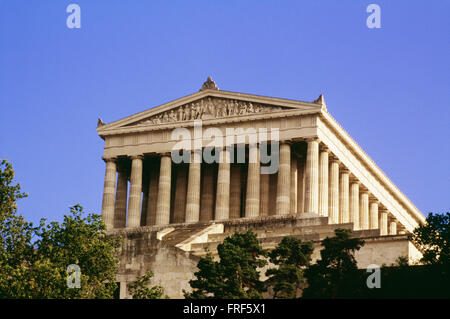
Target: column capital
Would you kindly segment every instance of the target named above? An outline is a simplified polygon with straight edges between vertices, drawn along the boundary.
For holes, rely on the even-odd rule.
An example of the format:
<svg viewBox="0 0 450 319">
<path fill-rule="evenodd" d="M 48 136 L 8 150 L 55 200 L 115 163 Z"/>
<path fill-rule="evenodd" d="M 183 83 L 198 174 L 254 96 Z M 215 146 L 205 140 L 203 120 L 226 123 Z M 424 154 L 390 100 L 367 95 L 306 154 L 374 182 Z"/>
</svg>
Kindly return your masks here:
<svg viewBox="0 0 450 319">
<path fill-rule="evenodd" d="M 343 166 L 340 170 L 340 173 L 343 174 L 350 174 L 350 170 L 348 168 L 344 167 Z"/>
<path fill-rule="evenodd" d="M 319 151 L 321 152 L 325 152 L 329 154 L 331 154 L 331 152 L 327 145 L 323 144 L 320 144 L 319 147 Z"/>
<path fill-rule="evenodd" d="M 330 154 L 329 158 L 329 162 L 331 163 L 335 162 L 339 164 L 340 165 L 341 163 L 339 159 L 333 154 Z"/>
<path fill-rule="evenodd" d="M 144 156 L 142 155 L 132 155 L 129 157 L 133 160 L 135 159 L 139 159 L 143 160 L 144 158 Z"/>
<path fill-rule="evenodd" d="M 171 152 L 165 152 L 163 153 L 159 153 L 160 157 L 167 157 L 165 156 L 171 157 Z"/>
<path fill-rule="evenodd" d="M 117 162 L 117 157 L 113 157 L 115 156 L 110 157 L 102 156 L 102 159 L 105 163 L 110 162 Z"/>
<path fill-rule="evenodd" d="M 316 136 L 314 137 L 309 137 L 305 138 L 305 141 L 309 143 L 310 142 L 320 142 L 320 139 Z"/>
<path fill-rule="evenodd" d="M 279 143 L 280 145 L 284 144 L 291 145 L 293 144 L 293 141 L 290 139 L 286 139 L 284 140 L 280 140 Z"/>
</svg>

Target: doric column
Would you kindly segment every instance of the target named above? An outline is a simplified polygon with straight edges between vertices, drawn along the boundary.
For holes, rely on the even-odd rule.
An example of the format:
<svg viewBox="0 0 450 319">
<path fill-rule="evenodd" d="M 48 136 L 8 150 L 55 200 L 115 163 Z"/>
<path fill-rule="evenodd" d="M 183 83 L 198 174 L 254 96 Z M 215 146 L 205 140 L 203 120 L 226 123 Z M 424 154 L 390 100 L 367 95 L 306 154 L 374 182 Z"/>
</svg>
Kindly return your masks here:
<svg viewBox="0 0 450 319">
<path fill-rule="evenodd" d="M 353 229 L 355 230 L 359 230 L 360 228 L 359 207 L 359 182 L 353 179 L 350 185 L 349 204 L 349 221 L 353 223 Z"/>
<path fill-rule="evenodd" d="M 384 209 L 380 211 L 379 224 L 380 232 L 380 236 L 383 236 L 388 234 L 388 212 Z"/>
<path fill-rule="evenodd" d="M 117 187 L 115 204 L 114 221 L 114 228 L 125 228 L 126 224 L 127 197 L 128 193 L 128 171 L 123 167 L 119 164 L 118 169 Z"/>
<path fill-rule="evenodd" d="M 104 186 L 102 205 L 102 218 L 108 230 L 114 228 L 114 215 L 115 199 L 116 177 L 117 166 L 116 165 L 116 158 L 107 158 L 103 160 L 105 160 L 106 164 Z"/>
<path fill-rule="evenodd" d="M 306 160 L 305 181 L 305 198 L 304 213 L 318 213 L 319 179 L 319 141 L 316 137 L 307 141 L 307 156 Z"/>
<path fill-rule="evenodd" d="M 329 208 L 328 210 L 329 224 L 335 224 L 339 223 L 339 162 L 336 158 L 332 158 L 329 168 Z"/>
<path fill-rule="evenodd" d="M 368 191 L 364 189 L 360 194 L 360 229 L 365 230 L 369 229 L 369 195 Z"/>
<path fill-rule="evenodd" d="M 160 165 L 160 169 L 157 201 L 156 212 L 155 225 L 159 226 L 162 225 L 168 225 L 170 222 L 170 213 L 171 191 L 171 176 L 172 162 L 170 153 L 164 153 L 161 157 Z"/>
<path fill-rule="evenodd" d="M 246 218 L 256 217 L 259 215 L 260 197 L 260 166 L 259 149 L 258 145 L 249 145 L 249 159 L 247 181 L 247 185 L 245 215 Z"/>
<path fill-rule="evenodd" d="M 209 221 L 213 219 L 214 205 L 214 168 L 213 164 L 203 163 L 203 180 L 201 196 L 200 220 L 201 221 Z"/>
<path fill-rule="evenodd" d="M 349 210 L 349 170 L 345 168 L 344 167 L 341 171 L 339 179 L 339 219 L 340 223 L 349 223 L 350 221 Z"/>
<path fill-rule="evenodd" d="M 191 153 L 191 158 L 189 166 L 189 171 L 187 191 L 186 212 L 185 221 L 189 223 L 195 222 L 199 222 L 200 212 L 200 200 L 201 178 L 201 157 L 202 155 L 201 150 L 196 150 Z"/>
<path fill-rule="evenodd" d="M 218 170 L 217 185 L 216 201 L 215 216 L 215 220 L 224 220 L 229 219 L 229 211 L 230 189 L 230 154 L 228 148 L 223 148 L 220 155 L 221 159 Z"/>
<path fill-rule="evenodd" d="M 290 178 L 291 156 L 291 145 L 286 142 L 281 142 L 279 146 L 279 164 L 277 186 L 276 209 L 276 215 L 285 215 L 289 214 L 290 210 Z"/>
<path fill-rule="evenodd" d="M 297 158 L 294 154 L 291 157 L 291 170 L 290 177 L 291 175 L 290 188 L 290 213 L 293 214 L 297 214 L 297 198 L 298 184 L 297 186 L 298 180 L 298 173 Z"/>
<path fill-rule="evenodd" d="M 328 200 L 329 174 L 328 169 L 329 171 L 329 151 L 326 146 L 322 146 L 320 150 L 319 159 L 319 201 L 318 212 L 320 216 L 328 216 Z"/>
<path fill-rule="evenodd" d="M 230 219 L 240 218 L 241 212 L 241 167 L 239 163 L 231 164 L 230 191 Z M 212 187 L 213 189 L 213 184 Z"/>
<path fill-rule="evenodd" d="M 142 190 L 142 203 L 141 210 L 140 225 L 142 226 L 146 226 L 147 213 L 148 205 L 148 183 L 146 186 L 145 178 L 143 179 Z M 144 176 L 145 176 L 145 171 L 143 172 Z"/>
<path fill-rule="evenodd" d="M 397 224 L 395 220 L 396 219 L 391 219 L 389 222 L 389 235 L 397 235 Z"/>
<path fill-rule="evenodd" d="M 269 214 L 269 201 L 270 197 L 269 193 L 270 185 L 270 174 L 261 174 L 260 177 L 260 211 L 259 215 L 262 216 L 268 216 Z"/>
<path fill-rule="evenodd" d="M 297 213 L 300 214 L 304 212 L 304 174 L 305 169 L 304 158 L 302 157 L 298 157 L 297 160 Z"/>
<path fill-rule="evenodd" d="M 146 221 L 146 226 L 155 225 L 156 221 L 156 211 L 158 195 L 159 175 L 160 165 L 159 160 L 152 162 L 150 173 L 149 182 L 148 197 L 148 201 Z"/>
<path fill-rule="evenodd" d="M 177 168 L 176 185 L 174 200 L 174 216 L 173 223 L 183 223 L 185 220 L 186 196 L 187 198 L 187 182 L 186 178 L 187 172 L 187 166 L 183 164 L 179 164 Z"/>
<path fill-rule="evenodd" d="M 131 175 L 130 180 L 130 187 L 128 207 L 127 228 L 138 227 L 140 226 L 140 218 L 142 187 L 142 182 L 143 156 L 138 155 L 132 157 Z"/>
<path fill-rule="evenodd" d="M 378 201 L 374 200 L 373 199 L 370 203 L 369 212 L 369 228 L 372 229 L 378 229 L 379 227 Z"/>
</svg>

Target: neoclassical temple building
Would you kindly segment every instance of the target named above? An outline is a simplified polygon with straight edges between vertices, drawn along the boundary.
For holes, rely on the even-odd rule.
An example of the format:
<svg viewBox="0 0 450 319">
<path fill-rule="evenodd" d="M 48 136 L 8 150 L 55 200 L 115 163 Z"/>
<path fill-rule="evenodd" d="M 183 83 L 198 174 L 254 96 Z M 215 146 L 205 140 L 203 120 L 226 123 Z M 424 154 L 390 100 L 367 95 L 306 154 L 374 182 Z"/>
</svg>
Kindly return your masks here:
<svg viewBox="0 0 450 319">
<path fill-rule="evenodd" d="M 315 247 L 315 259 L 319 256 L 320 240 L 333 234 L 335 228 L 351 228 L 355 237 L 364 238 L 366 244 L 356 255 L 359 267 L 394 263 L 399 256 L 405 256 L 411 261 L 420 257 L 420 253 L 406 235 L 425 220 L 424 216 L 389 179 L 328 112 L 323 96 L 312 102 L 298 101 L 219 90 L 213 80 L 209 77 L 198 92 L 108 124 L 98 121 L 97 133 L 105 142 L 103 159 L 106 164 L 102 210 L 102 216 L 110 233 L 124 237 L 118 280 L 121 284 L 121 298 L 128 297 L 126 284 L 150 268 L 155 274 L 154 283 L 163 285 L 170 297 L 182 297 L 182 289 L 189 290 L 188 282 L 193 276 L 199 257 L 205 255 L 205 247 L 214 252 L 218 244 L 231 233 L 253 228 L 264 248 L 273 248 L 285 236 L 295 236 L 304 240 L 313 240 Z M 209 147 L 216 136 L 222 134 L 225 140 L 231 130 L 235 135 L 214 150 Z M 183 140 L 191 146 L 192 152 L 177 149 Z M 174 161 L 174 153 L 187 156 L 188 161 Z M 263 155 L 273 155 L 271 164 L 263 160 Z M 275 171 L 268 174 L 264 170 L 275 163 Z M 220 161 L 205 160 L 205 153 L 209 154 Z"/>
</svg>

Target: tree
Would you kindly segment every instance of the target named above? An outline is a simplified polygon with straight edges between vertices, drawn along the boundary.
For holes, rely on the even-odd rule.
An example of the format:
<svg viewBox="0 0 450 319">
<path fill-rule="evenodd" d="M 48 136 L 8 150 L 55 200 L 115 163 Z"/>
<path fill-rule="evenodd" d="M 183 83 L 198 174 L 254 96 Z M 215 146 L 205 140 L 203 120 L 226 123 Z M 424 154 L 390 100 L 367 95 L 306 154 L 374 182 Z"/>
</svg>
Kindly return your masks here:
<svg viewBox="0 0 450 319">
<path fill-rule="evenodd" d="M 155 286 L 149 287 L 149 284 L 153 275 L 154 275 L 152 271 L 147 271 L 144 275 L 140 276 L 132 283 L 128 284 L 128 290 L 131 295 L 133 299 L 161 299 L 164 294 L 164 288 L 160 286 Z"/>
<path fill-rule="evenodd" d="M 273 251 L 269 253 L 270 261 L 273 264 L 277 266 L 277 268 L 271 268 L 266 271 L 266 276 L 270 277 L 266 281 L 267 285 L 273 289 L 274 293 L 273 298 L 297 298 L 297 292 L 304 281 L 303 273 L 306 266 L 308 266 L 311 260 L 311 256 L 314 249 L 311 242 L 303 243 L 301 240 L 294 237 L 284 237 L 282 240 Z"/>
<path fill-rule="evenodd" d="M 24 197 L 19 185 L 12 185 L 14 174 L 12 167 L 8 162 L 2 160 L 0 168 L 1 206 L 0 235 L 0 298 L 112 298 L 116 288 L 115 281 L 118 265 L 118 251 L 121 242 L 120 238 L 107 236 L 105 226 L 99 215 L 89 213 L 85 218 L 83 209 L 79 204 L 70 208 L 71 214 L 64 216 L 64 222 L 60 224 L 56 222 L 46 223 L 43 218 L 37 227 L 26 221 L 17 212 L 16 200 Z M 69 275 L 66 270 L 71 263 L 80 266 L 80 288 L 68 288 L 67 281 Z"/>
<path fill-rule="evenodd" d="M 190 281 L 190 285 L 193 289 L 192 293 L 185 293 L 186 298 L 196 299 L 215 298 L 223 299 L 238 298 L 261 298 L 261 293 L 266 290 L 264 283 L 260 279 L 260 273 L 258 269 L 266 265 L 267 261 L 263 259 L 267 254 L 260 245 L 254 232 L 250 230 L 245 233 L 236 232 L 231 236 L 226 238 L 223 243 L 219 244 L 217 248 L 219 261 L 214 260 L 212 255 L 209 251 L 206 256 L 200 259 L 197 266 L 199 270 L 193 274 L 197 277 Z"/>
<path fill-rule="evenodd" d="M 450 260 L 450 229 L 449 225 L 450 219 L 450 213 L 448 212 L 445 214 L 435 214 L 431 213 L 427 216 L 425 224 L 422 224 L 417 227 L 410 236 L 410 239 L 419 247 L 423 254 L 421 262 L 425 264 L 435 264 L 448 265 Z"/>
<path fill-rule="evenodd" d="M 308 298 L 349 298 L 357 296 L 357 291 L 361 286 L 361 282 L 365 282 L 358 272 L 357 263 L 354 257 L 354 253 L 364 245 L 364 241 L 357 238 L 351 238 L 351 230 L 345 229 L 336 229 L 334 237 L 322 239 L 321 244 L 324 248 L 320 252 L 321 258 L 316 264 L 312 265 L 305 270 L 305 276 L 308 282 L 308 286 L 303 292 L 303 297 Z"/>
</svg>

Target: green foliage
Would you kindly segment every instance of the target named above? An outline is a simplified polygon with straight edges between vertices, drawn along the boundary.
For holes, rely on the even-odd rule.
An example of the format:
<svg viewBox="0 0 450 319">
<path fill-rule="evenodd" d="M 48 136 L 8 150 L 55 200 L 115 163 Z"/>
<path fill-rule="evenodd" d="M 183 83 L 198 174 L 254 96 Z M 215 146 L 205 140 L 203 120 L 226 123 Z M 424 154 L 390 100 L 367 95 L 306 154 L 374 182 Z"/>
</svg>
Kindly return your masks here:
<svg viewBox="0 0 450 319">
<path fill-rule="evenodd" d="M 445 214 L 436 214 L 430 213 L 426 219 L 426 223 L 417 227 L 410 236 L 411 240 L 419 247 L 423 254 L 421 262 L 425 264 L 441 264 L 448 265 L 450 261 L 450 229 L 449 225 L 450 219 L 450 213 L 448 212 Z"/>
<path fill-rule="evenodd" d="M 260 279 L 260 273 L 257 269 L 266 266 L 267 262 L 264 258 L 267 254 L 260 245 L 254 232 L 250 230 L 245 233 L 241 233 L 237 232 L 231 236 L 226 238 L 222 244 L 219 244 L 217 248 L 219 257 L 219 261 L 215 261 L 209 251 L 205 257 L 201 258 L 197 266 L 199 270 L 195 273 L 196 279 L 190 280 L 190 285 L 193 289 L 192 293 L 185 293 L 186 298 L 196 299 L 215 298 L 223 299 L 242 298 L 261 298 L 261 293 L 266 290 L 264 283 Z"/>
<path fill-rule="evenodd" d="M 267 279 L 266 284 L 273 289 L 274 294 L 273 298 L 296 298 L 299 290 L 304 281 L 303 274 L 305 267 L 309 265 L 311 260 L 311 256 L 313 252 L 312 242 L 304 243 L 299 239 L 292 237 L 284 237 L 275 249 L 269 253 L 270 262 L 278 267 L 269 269 L 266 272 Z"/>
<path fill-rule="evenodd" d="M 0 298 L 112 298 L 115 288 L 115 278 L 119 261 L 117 257 L 121 239 L 107 236 L 104 223 L 99 215 L 89 214 L 84 218 L 82 206 L 76 205 L 70 208 L 71 214 L 65 216 L 62 224 L 55 222 L 46 225 L 44 218 L 37 227 L 25 221 L 22 216 L 17 215 L 16 200 L 25 196 L 20 191 L 20 185 L 11 185 L 14 174 L 12 167 L 8 162 L 2 161 L 0 168 L 1 191 L 0 255 Z M 67 282 L 68 275 L 67 268 L 70 264 L 77 264 L 81 269 L 81 288 L 67 288 Z"/>
<path fill-rule="evenodd" d="M 149 284 L 153 275 L 154 275 L 152 271 L 147 271 L 144 275 L 140 276 L 132 283 L 128 285 L 128 290 L 131 295 L 133 299 L 161 299 L 164 294 L 164 288 L 160 286 L 155 286 L 149 287 Z"/>
<path fill-rule="evenodd" d="M 351 230 L 345 229 L 335 229 L 335 237 L 328 237 L 320 242 L 324 248 L 320 251 L 321 259 L 317 261 L 317 264 L 311 265 L 305 272 L 305 276 L 308 281 L 308 286 L 303 292 L 303 297 L 308 298 L 351 298 L 357 296 L 358 290 L 361 286 L 361 282 L 365 282 L 358 273 L 357 263 L 354 257 L 354 252 L 358 250 L 364 245 L 364 241 L 357 238 L 351 238 Z"/>
</svg>

